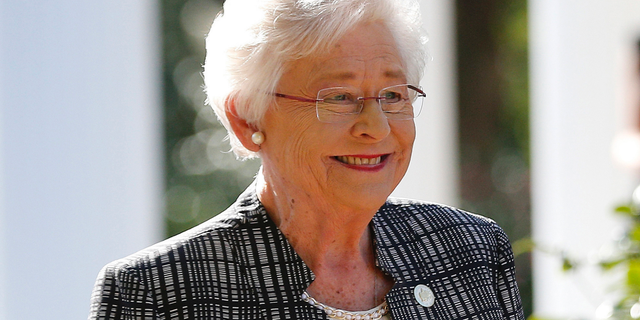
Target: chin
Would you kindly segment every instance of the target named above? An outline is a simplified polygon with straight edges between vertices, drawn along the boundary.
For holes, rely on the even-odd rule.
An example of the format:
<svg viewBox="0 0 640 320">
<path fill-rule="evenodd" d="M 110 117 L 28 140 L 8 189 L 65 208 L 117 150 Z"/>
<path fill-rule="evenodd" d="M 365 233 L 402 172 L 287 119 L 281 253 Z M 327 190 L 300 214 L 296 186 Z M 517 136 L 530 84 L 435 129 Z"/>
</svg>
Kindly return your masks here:
<svg viewBox="0 0 640 320">
<path fill-rule="evenodd" d="M 368 192 L 366 191 L 356 194 L 352 194 L 345 200 L 349 203 L 351 208 L 357 210 L 368 210 L 377 211 L 387 200 L 391 193 L 390 191 L 388 192 L 379 190 L 373 191 L 373 190 Z"/>
</svg>

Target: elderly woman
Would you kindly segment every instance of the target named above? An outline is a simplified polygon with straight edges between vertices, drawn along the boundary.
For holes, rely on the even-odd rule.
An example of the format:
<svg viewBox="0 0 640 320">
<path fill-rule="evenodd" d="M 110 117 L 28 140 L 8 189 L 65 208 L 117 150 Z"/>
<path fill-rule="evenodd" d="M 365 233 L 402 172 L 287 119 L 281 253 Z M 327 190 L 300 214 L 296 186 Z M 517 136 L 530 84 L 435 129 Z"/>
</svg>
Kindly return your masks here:
<svg viewBox="0 0 640 320">
<path fill-rule="evenodd" d="M 515 280 L 513 257 L 507 237 L 493 221 L 449 207 L 429 203 L 388 198 L 407 170 L 415 136 L 414 118 L 419 114 L 425 94 L 418 85 L 424 67 L 425 53 L 417 3 L 406 0 L 226 0 L 223 14 L 217 17 L 208 36 L 205 81 L 210 104 L 229 133 L 232 148 L 239 157 L 260 157 L 263 163 L 255 181 L 229 209 L 200 226 L 105 267 L 100 274 L 92 299 L 90 319 L 524 319 Z"/>
</svg>

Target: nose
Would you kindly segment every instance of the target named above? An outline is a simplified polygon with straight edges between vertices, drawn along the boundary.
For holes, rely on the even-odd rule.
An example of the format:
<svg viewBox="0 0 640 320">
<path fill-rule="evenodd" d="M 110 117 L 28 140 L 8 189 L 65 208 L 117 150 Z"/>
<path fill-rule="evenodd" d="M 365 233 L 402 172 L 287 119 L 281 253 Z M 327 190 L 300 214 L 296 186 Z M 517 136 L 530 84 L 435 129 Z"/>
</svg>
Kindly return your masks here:
<svg viewBox="0 0 640 320">
<path fill-rule="evenodd" d="M 363 102 L 363 108 L 352 128 L 352 134 L 357 137 L 361 138 L 365 138 L 375 142 L 383 139 L 389 135 L 391 130 L 390 131 L 389 121 L 381 108 L 379 101 L 376 99 L 365 99 Z"/>
</svg>

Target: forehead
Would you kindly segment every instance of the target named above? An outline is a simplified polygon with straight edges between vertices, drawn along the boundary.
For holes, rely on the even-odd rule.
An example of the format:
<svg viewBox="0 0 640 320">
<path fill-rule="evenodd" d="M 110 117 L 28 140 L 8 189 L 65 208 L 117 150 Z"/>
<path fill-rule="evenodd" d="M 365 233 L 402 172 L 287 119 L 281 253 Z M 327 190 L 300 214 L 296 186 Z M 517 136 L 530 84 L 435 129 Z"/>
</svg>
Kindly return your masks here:
<svg viewBox="0 0 640 320">
<path fill-rule="evenodd" d="M 344 81 L 362 79 L 366 77 L 405 78 L 405 74 L 395 40 L 384 24 L 377 22 L 359 25 L 347 33 L 326 52 L 301 59 L 291 64 L 287 74 L 292 75 L 296 73 L 305 79 L 298 80 L 307 82 Z"/>
<path fill-rule="evenodd" d="M 358 25 L 348 32 L 330 48 L 328 52 L 320 56 L 330 57 L 351 56 L 373 57 L 386 54 L 397 55 L 398 51 L 396 47 L 396 42 L 388 28 L 381 22 L 372 22 Z"/>
<path fill-rule="evenodd" d="M 349 56 L 323 60 L 316 62 L 311 70 L 310 77 L 314 80 L 318 81 L 327 80 L 345 81 L 358 79 L 367 75 L 377 77 L 390 78 L 394 79 L 399 78 L 405 78 L 405 74 L 398 59 L 394 55 L 374 55 L 365 58 L 357 56 Z"/>
</svg>

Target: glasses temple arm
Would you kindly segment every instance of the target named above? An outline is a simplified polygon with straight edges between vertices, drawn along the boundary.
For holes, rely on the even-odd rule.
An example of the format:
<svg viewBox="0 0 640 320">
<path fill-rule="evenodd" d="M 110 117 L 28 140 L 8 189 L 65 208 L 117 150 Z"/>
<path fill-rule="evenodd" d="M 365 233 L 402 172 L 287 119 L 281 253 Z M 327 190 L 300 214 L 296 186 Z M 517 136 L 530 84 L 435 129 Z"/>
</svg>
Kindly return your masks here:
<svg viewBox="0 0 640 320">
<path fill-rule="evenodd" d="M 418 92 L 421 96 L 425 96 L 426 98 L 426 93 L 418 87 L 414 86 L 409 84 L 410 85 L 406 85 L 410 88 Z"/>
</svg>

